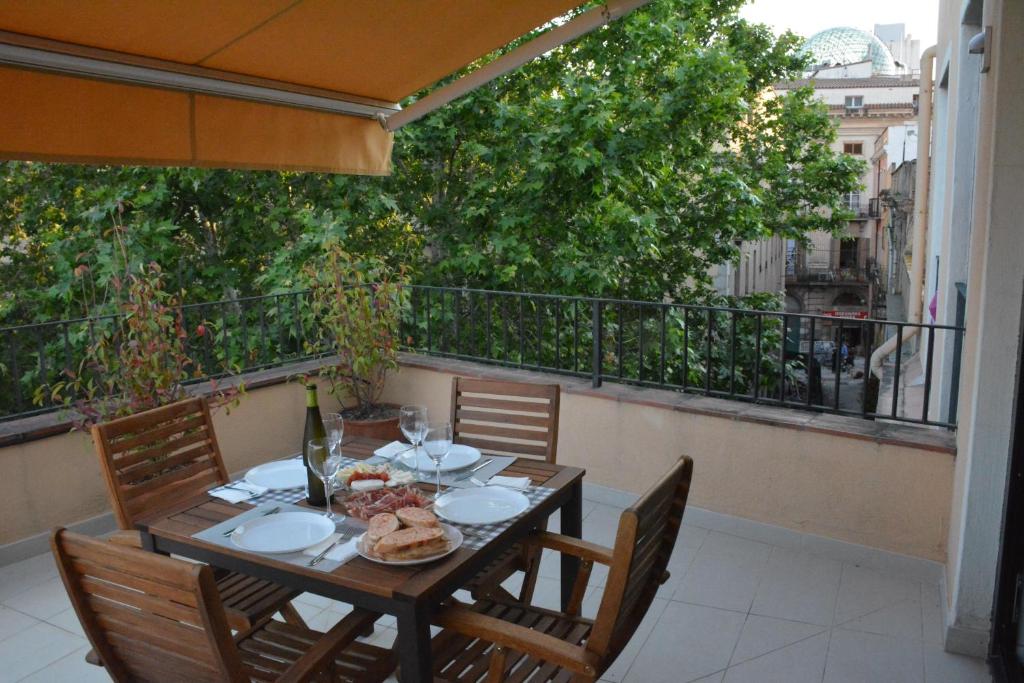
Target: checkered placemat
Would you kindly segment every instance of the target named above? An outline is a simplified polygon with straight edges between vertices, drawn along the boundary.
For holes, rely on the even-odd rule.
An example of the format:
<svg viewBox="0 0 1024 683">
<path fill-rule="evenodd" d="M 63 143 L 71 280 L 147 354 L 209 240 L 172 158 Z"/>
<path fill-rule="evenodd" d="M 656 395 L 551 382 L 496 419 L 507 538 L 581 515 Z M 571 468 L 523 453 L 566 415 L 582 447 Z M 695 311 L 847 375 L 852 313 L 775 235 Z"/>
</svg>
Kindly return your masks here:
<svg viewBox="0 0 1024 683">
<path fill-rule="evenodd" d="M 472 525 L 452 524 L 464 534 L 463 547 L 473 550 L 480 549 L 496 538 L 518 519 L 529 512 L 535 506 L 555 492 L 555 489 L 532 486 L 520 491 L 530 500 L 530 507 L 520 515 L 512 519 L 496 524 Z"/>
<path fill-rule="evenodd" d="M 521 491 L 530 501 L 530 507 L 517 517 L 497 524 L 477 525 L 452 524 L 462 531 L 464 538 L 463 547 L 473 550 L 482 548 L 502 533 L 517 519 L 551 495 L 556 490 L 550 488 L 535 486 L 531 486 Z M 258 506 L 268 502 L 276 502 L 292 504 L 298 503 L 306 498 L 306 492 L 304 487 L 268 491 L 262 495 L 253 497 L 243 502 Z M 361 460 L 345 458 L 343 467 L 365 462 Z"/>
</svg>

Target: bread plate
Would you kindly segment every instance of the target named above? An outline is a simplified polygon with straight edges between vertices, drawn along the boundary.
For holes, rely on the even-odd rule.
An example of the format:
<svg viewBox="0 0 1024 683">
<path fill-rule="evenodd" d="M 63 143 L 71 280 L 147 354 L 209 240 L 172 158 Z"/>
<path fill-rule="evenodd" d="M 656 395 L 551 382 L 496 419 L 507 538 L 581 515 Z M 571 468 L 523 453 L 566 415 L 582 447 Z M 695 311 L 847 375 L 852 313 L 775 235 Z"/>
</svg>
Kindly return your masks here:
<svg viewBox="0 0 1024 683">
<path fill-rule="evenodd" d="M 449 544 L 447 550 L 432 556 L 407 560 L 387 560 L 377 557 L 364 546 L 366 533 L 358 537 L 356 548 L 359 555 L 368 560 L 385 565 L 398 566 L 405 566 L 429 563 L 450 555 L 462 545 L 464 538 L 460 530 L 450 525 L 442 523 L 440 525 Z"/>
</svg>

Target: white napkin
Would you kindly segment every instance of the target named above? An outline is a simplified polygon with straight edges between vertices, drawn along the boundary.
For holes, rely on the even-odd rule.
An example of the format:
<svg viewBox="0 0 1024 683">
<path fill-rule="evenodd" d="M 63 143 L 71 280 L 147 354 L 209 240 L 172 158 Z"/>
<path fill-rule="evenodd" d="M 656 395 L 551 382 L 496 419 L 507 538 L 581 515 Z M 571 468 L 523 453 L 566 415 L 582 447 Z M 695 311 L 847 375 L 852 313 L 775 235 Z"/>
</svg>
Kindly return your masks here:
<svg viewBox="0 0 1024 683">
<path fill-rule="evenodd" d="M 411 445 L 400 441 L 394 441 L 376 450 L 375 449 L 374 454 L 380 457 L 390 459 L 400 452 L 411 449 Z"/>
<path fill-rule="evenodd" d="M 264 494 L 268 489 L 265 487 L 242 481 L 229 483 L 231 488 L 223 487 L 219 487 L 208 491 L 209 495 L 219 498 L 233 504 L 246 501 L 257 496 Z"/>
<path fill-rule="evenodd" d="M 486 483 L 489 485 L 503 486 L 508 488 L 523 489 L 528 488 L 531 483 L 531 479 L 527 476 L 519 477 L 514 477 L 495 475 L 490 478 Z"/>
<path fill-rule="evenodd" d="M 340 544 L 327 553 L 324 559 L 343 563 L 353 558 L 358 554 L 356 549 L 359 536 L 357 536 L 347 541 Z M 303 555 L 314 557 L 318 555 L 334 543 L 341 537 L 341 533 L 335 533 L 320 543 L 302 551 Z"/>
</svg>

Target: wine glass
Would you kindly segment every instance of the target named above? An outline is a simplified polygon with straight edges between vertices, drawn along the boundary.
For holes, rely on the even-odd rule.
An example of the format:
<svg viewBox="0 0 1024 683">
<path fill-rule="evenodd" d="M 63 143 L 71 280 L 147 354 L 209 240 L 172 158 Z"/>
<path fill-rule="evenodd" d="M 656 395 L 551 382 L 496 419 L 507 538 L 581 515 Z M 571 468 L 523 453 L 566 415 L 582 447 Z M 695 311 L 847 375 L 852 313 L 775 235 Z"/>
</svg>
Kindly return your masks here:
<svg viewBox="0 0 1024 683">
<path fill-rule="evenodd" d="M 427 428 L 427 410 L 425 406 L 419 405 L 407 405 L 400 408 L 400 429 L 412 447 L 414 465 L 418 464 L 418 449 L 422 444 Z"/>
<path fill-rule="evenodd" d="M 308 441 L 308 462 L 310 469 L 322 480 L 325 490 L 326 510 L 325 515 L 329 520 L 334 520 L 335 516 L 331 507 L 331 499 L 333 495 L 333 482 L 342 465 L 342 457 L 340 452 L 333 451 L 327 438 L 317 438 Z"/>
<path fill-rule="evenodd" d="M 452 427 L 450 422 L 429 423 L 423 442 L 423 446 L 428 456 L 435 466 L 436 480 L 435 500 L 441 496 L 441 464 L 451 450 L 453 438 L 452 433 Z"/>
<path fill-rule="evenodd" d="M 332 454 L 340 454 L 340 449 L 343 438 L 344 428 L 344 420 L 341 414 L 337 413 L 329 413 L 324 416 L 322 420 L 328 445 Z"/>
</svg>

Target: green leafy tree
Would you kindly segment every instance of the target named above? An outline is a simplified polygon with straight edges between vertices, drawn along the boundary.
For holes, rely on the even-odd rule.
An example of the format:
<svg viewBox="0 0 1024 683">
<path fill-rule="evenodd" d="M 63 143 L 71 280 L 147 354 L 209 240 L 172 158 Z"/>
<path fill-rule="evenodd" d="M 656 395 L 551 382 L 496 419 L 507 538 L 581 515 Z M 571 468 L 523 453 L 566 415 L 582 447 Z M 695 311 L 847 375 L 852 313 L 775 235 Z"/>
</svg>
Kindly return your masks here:
<svg viewBox="0 0 1024 683">
<path fill-rule="evenodd" d="M 775 97 L 770 84 L 797 76 L 803 61 L 795 54 L 799 39 L 788 33 L 776 38 L 763 26 L 749 24 L 736 16 L 742 0 L 658 0 L 620 20 L 548 55 L 405 128 L 395 142 L 396 175 L 390 181 L 400 205 L 431 245 L 430 281 L 502 289 L 630 297 L 650 300 L 692 298 L 708 292 L 707 266 L 736 258 L 736 242 L 778 235 L 799 239 L 812 230 L 839 231 L 848 215 L 840 204 L 843 194 L 857 188 L 861 162 L 829 150 L 836 132 L 825 110 L 806 89 Z"/>
</svg>

